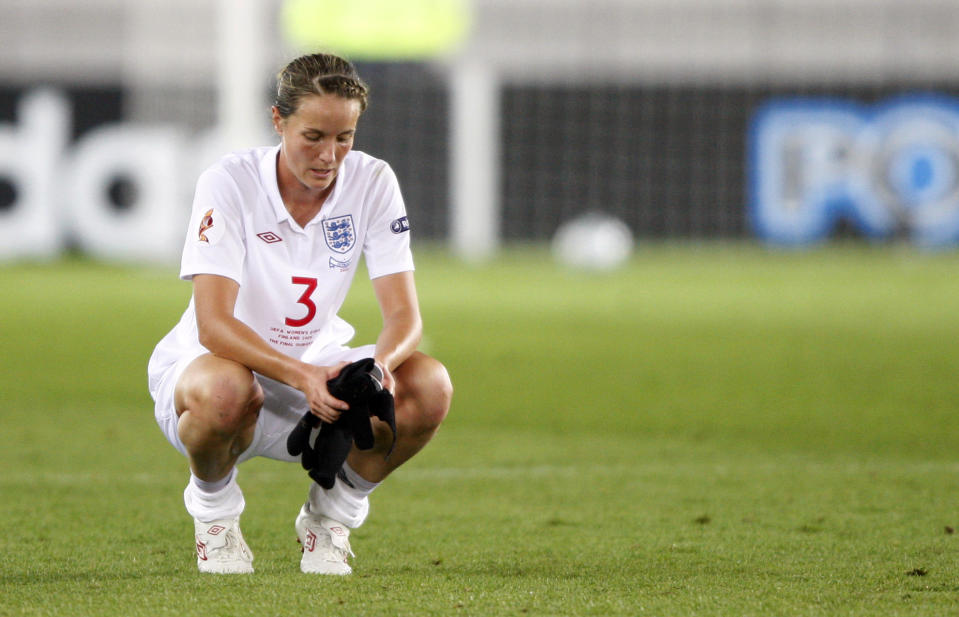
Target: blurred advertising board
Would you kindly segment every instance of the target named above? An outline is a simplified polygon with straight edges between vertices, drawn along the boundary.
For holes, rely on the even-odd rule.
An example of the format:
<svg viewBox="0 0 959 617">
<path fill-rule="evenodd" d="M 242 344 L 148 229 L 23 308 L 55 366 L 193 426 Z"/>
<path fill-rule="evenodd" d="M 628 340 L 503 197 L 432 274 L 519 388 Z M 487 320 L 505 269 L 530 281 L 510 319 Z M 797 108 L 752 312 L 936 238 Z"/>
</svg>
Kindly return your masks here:
<svg viewBox="0 0 959 617">
<path fill-rule="evenodd" d="M 871 106 L 835 99 L 774 99 L 759 108 L 751 120 L 748 155 L 750 220 L 758 236 L 775 245 L 799 246 L 817 243 L 829 238 L 841 220 L 849 222 L 866 237 L 881 240 L 904 237 L 919 246 L 935 248 L 955 245 L 959 239 L 959 101 L 938 95 L 896 97 Z"/>
</svg>

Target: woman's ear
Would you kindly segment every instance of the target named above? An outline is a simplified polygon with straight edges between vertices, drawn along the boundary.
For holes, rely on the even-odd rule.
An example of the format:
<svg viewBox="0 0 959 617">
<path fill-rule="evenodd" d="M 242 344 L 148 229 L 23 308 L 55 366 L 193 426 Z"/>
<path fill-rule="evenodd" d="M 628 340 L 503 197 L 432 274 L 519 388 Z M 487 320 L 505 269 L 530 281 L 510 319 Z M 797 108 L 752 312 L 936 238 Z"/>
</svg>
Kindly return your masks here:
<svg viewBox="0 0 959 617">
<path fill-rule="evenodd" d="M 274 105 L 271 109 L 272 113 L 272 119 L 273 127 L 275 131 L 278 135 L 282 135 L 282 127 L 283 119 L 280 115 L 278 108 Z"/>
</svg>

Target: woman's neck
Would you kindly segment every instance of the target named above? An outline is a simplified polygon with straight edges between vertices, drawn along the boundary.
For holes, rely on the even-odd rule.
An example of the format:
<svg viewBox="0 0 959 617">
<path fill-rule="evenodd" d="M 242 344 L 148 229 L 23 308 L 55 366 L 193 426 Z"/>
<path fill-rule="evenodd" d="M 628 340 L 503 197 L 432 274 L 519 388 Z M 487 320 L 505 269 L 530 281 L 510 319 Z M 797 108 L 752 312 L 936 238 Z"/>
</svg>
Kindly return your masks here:
<svg viewBox="0 0 959 617">
<path fill-rule="evenodd" d="M 320 211 L 334 188 L 336 181 L 321 190 L 310 189 L 304 185 L 278 160 L 277 169 L 277 176 L 279 192 L 284 205 L 291 216 L 301 227 L 305 227 Z"/>
</svg>

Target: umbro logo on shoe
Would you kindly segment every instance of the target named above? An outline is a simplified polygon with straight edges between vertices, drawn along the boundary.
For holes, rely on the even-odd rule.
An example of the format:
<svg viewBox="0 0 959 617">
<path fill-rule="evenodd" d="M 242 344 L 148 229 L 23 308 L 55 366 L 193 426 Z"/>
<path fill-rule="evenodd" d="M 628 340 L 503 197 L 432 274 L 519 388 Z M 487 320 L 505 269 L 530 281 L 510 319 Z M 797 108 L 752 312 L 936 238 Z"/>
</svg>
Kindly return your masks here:
<svg viewBox="0 0 959 617">
<path fill-rule="evenodd" d="M 306 537 L 306 541 L 304 545 L 304 549 L 310 552 L 314 551 L 316 546 L 317 536 L 312 531 L 308 531 Z"/>
<path fill-rule="evenodd" d="M 346 560 L 353 555 L 348 541 L 349 529 L 344 525 L 326 517 L 313 515 L 308 509 L 308 504 L 304 504 L 296 520 L 295 525 L 298 540 L 304 549 L 301 561 L 301 571 L 307 573 L 333 575 L 348 575 L 353 571 Z"/>
<path fill-rule="evenodd" d="M 253 555 L 243 538 L 239 525 L 239 517 L 214 521 L 204 522 L 194 519 L 195 534 L 198 568 L 200 572 L 217 574 L 252 573 Z"/>
</svg>

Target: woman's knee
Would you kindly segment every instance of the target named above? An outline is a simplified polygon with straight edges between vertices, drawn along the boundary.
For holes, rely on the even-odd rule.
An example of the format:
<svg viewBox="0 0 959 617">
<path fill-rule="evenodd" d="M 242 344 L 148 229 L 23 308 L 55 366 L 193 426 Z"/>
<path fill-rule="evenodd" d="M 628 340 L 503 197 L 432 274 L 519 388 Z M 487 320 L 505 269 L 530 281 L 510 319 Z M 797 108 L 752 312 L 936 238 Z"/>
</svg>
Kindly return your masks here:
<svg viewBox="0 0 959 617">
<path fill-rule="evenodd" d="M 449 374 L 445 366 L 436 359 L 418 352 L 399 367 L 394 375 L 397 379 L 397 398 L 398 416 L 407 415 L 402 420 L 415 425 L 421 430 L 434 430 L 441 424 L 448 414 L 452 400 L 453 388 Z"/>
<path fill-rule="evenodd" d="M 203 356 L 186 368 L 177 385 L 176 399 L 178 416 L 189 410 L 194 421 L 202 421 L 212 429 L 229 433 L 244 429 L 254 421 L 263 402 L 263 391 L 251 371 L 239 364 L 211 356 Z"/>
</svg>

